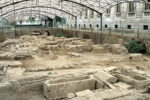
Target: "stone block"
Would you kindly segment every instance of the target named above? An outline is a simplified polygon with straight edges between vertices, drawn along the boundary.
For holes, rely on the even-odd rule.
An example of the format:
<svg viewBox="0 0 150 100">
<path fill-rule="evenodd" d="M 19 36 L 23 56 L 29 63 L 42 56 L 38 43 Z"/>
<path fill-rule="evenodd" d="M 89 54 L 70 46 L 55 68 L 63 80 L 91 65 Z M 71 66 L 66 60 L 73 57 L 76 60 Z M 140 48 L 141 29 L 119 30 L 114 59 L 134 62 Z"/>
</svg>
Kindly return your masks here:
<svg viewBox="0 0 150 100">
<path fill-rule="evenodd" d="M 129 84 L 133 85 L 131 86 L 135 85 L 136 82 L 137 84 L 137 80 L 133 79 L 132 78 L 122 74 L 117 74 L 115 75 L 119 80 L 119 81 Z"/>
<path fill-rule="evenodd" d="M 118 68 L 115 66 L 111 66 L 106 68 L 103 70 L 106 72 L 112 72 L 116 70 Z"/>
<path fill-rule="evenodd" d="M 124 40 L 122 39 L 118 39 L 118 43 L 121 45 L 124 45 Z"/>
<path fill-rule="evenodd" d="M 69 92 L 70 93 L 77 93 L 75 92 L 86 90 L 86 89 L 93 90 L 95 89 L 95 80 L 90 78 L 85 78 L 81 79 L 78 79 L 74 80 L 70 79 L 68 81 L 64 80 L 63 82 L 62 78 L 60 82 L 59 80 L 56 82 L 46 81 L 44 84 L 43 90 L 44 88 L 44 93 L 45 97 L 49 100 L 54 100 L 62 98 L 67 98 Z"/>
<path fill-rule="evenodd" d="M 143 60 L 143 55 L 141 54 L 129 54 L 128 58 L 130 62 L 131 61 L 143 61 L 144 59 Z"/>
<path fill-rule="evenodd" d="M 55 39 L 55 37 L 53 36 L 49 36 L 48 35 L 47 40 L 54 41 Z"/>
<path fill-rule="evenodd" d="M 133 94 L 133 91 L 131 90 L 124 89 L 118 88 L 114 88 L 116 89 L 111 89 L 101 90 L 97 90 L 91 95 L 89 95 L 77 97 L 70 99 L 71 100 L 117 100 L 114 98 L 122 97 Z"/>
<path fill-rule="evenodd" d="M 81 91 L 74 94 L 78 97 L 81 96 L 83 96 L 90 95 L 94 93 L 90 90 L 83 90 L 85 91 Z"/>
<path fill-rule="evenodd" d="M 125 47 L 120 45 L 121 44 L 114 44 L 112 45 L 111 46 L 111 51 L 112 53 L 121 54 L 127 54 L 128 52 L 128 51 Z"/>
<path fill-rule="evenodd" d="M 93 51 L 99 53 L 99 52 L 104 53 L 108 52 L 108 50 L 107 50 L 102 46 L 97 45 L 93 45 Z"/>
<path fill-rule="evenodd" d="M 74 98 L 75 96 L 75 94 L 73 93 L 69 93 L 68 95 L 68 99 Z"/>
<path fill-rule="evenodd" d="M 0 54 L 0 59 L 6 60 L 10 59 L 14 59 L 15 54 L 14 56 L 14 54 L 9 52 L 4 52 L 6 53 Z"/>
<path fill-rule="evenodd" d="M 8 67 L 21 67 L 22 65 L 23 64 L 19 61 L 0 61 L 0 69 L 1 69 L 7 66 Z"/>
<path fill-rule="evenodd" d="M 80 54 L 78 53 L 68 53 L 69 56 L 74 57 L 80 57 Z"/>
<path fill-rule="evenodd" d="M 103 71 L 104 70 L 99 70 L 98 73 L 95 74 L 94 77 L 99 80 L 103 82 L 106 82 L 113 83 L 117 82 L 117 78 L 108 73 Z"/>
<path fill-rule="evenodd" d="M 150 86 L 148 86 L 148 93 L 150 93 Z"/>
<path fill-rule="evenodd" d="M 126 89 L 131 89 L 133 87 L 131 85 L 121 82 L 119 82 L 112 85 L 116 86 L 114 87 Z"/>
<path fill-rule="evenodd" d="M 51 41 L 49 42 L 44 44 L 47 45 L 57 45 L 58 44 L 57 41 Z"/>
<path fill-rule="evenodd" d="M 8 46 L 9 45 L 16 44 L 18 41 L 14 39 L 9 39 L 5 41 L 4 41 L 2 45 L 2 47 Z"/>
<path fill-rule="evenodd" d="M 18 95 L 21 94 L 26 93 L 30 91 L 41 91 L 39 92 L 43 91 L 43 85 L 44 81 L 45 81 L 50 77 L 46 75 L 40 75 L 38 76 L 33 76 L 27 77 L 17 80 L 12 83 L 16 83 L 15 84 L 17 83 L 19 87 L 16 91 L 16 92 Z"/>
<path fill-rule="evenodd" d="M 8 83 L 0 83 L 0 100 L 15 100 L 15 96 L 14 89 L 15 89 L 13 85 L 14 84 Z"/>
<path fill-rule="evenodd" d="M 149 100 L 150 99 L 150 95 L 148 94 L 135 93 L 133 94 L 124 96 L 116 98 L 115 99 L 116 100 Z M 113 100 L 114 100 L 114 99 L 113 99 Z"/>
<path fill-rule="evenodd" d="M 141 77 L 137 76 L 133 76 L 120 74 L 116 74 L 115 76 L 119 79 L 119 81 L 132 85 L 132 87 L 136 88 L 137 89 L 142 89 L 147 88 L 150 84 L 150 78 L 144 78 L 140 76 Z"/>
<path fill-rule="evenodd" d="M 103 99 L 101 100 L 113 100 L 111 99 L 115 98 L 128 95 L 132 94 L 134 92 L 131 90 L 124 89 L 118 88 L 114 88 L 116 89 L 107 89 L 102 91 L 98 91 L 94 94 L 102 99 L 99 100 Z"/>
<path fill-rule="evenodd" d="M 32 56 L 32 54 L 30 52 L 26 51 L 18 51 L 14 53 L 15 55 L 14 59 L 16 60 L 20 60 L 28 58 L 31 58 Z"/>
</svg>

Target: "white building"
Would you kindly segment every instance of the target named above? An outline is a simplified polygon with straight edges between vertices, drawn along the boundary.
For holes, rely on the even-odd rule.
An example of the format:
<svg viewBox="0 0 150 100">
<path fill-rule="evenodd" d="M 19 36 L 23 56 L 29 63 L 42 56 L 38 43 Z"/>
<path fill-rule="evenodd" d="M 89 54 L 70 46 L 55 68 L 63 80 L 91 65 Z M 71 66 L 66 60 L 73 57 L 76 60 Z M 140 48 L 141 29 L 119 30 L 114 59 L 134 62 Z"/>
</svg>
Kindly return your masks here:
<svg viewBox="0 0 150 100">
<path fill-rule="evenodd" d="M 109 9 L 103 13 L 103 28 L 110 28 L 108 27 L 115 28 L 119 28 L 121 27 L 129 29 L 136 28 L 138 28 L 146 30 L 150 29 L 150 4 L 146 4 L 138 2 L 134 2 L 130 1 L 130 2 L 118 4 L 110 9 Z M 91 28 L 95 29 L 96 28 L 100 28 L 100 15 L 97 13 L 91 10 L 87 9 L 87 10 L 82 12 L 77 18 L 77 28 Z M 75 18 L 71 17 L 73 16 L 68 16 L 67 25 L 67 27 L 75 27 Z M 150 2 L 150 0 L 147 1 Z"/>
</svg>

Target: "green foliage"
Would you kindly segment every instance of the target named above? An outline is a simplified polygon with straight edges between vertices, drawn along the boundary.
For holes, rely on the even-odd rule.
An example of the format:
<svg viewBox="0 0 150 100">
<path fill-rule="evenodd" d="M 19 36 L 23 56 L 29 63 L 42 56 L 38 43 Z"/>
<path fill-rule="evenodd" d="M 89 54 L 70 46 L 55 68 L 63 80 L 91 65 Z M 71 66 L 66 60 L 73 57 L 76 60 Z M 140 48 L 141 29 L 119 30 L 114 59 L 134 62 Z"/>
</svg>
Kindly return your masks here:
<svg viewBox="0 0 150 100">
<path fill-rule="evenodd" d="M 5 36 L 2 34 L 0 34 L 0 42 L 4 42 L 5 40 Z"/>
<path fill-rule="evenodd" d="M 132 40 L 130 41 L 125 45 L 129 52 L 132 53 L 146 53 L 146 45 L 142 42 L 136 40 Z"/>
<path fill-rule="evenodd" d="M 51 75 L 53 73 L 49 72 L 48 75 Z"/>
<path fill-rule="evenodd" d="M 58 33 L 57 35 L 56 33 L 56 37 L 62 37 L 66 36 L 62 33 Z"/>
</svg>

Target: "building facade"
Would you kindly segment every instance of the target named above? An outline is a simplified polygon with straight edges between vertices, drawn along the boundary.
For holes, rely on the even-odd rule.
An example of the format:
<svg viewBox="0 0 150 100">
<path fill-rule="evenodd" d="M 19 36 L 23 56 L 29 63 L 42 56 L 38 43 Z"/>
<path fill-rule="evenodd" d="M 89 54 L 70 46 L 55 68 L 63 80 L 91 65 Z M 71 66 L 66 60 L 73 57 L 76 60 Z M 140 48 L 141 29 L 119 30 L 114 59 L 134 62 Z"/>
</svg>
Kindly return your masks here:
<svg viewBox="0 0 150 100">
<path fill-rule="evenodd" d="M 150 29 L 150 3 L 146 3 L 146 4 L 143 3 L 130 1 L 130 2 L 118 4 L 109 9 L 103 13 L 103 28 L 110 28 L 108 27 L 115 28 L 123 28 L 132 29 L 137 28 L 141 29 L 146 30 Z M 91 10 L 87 9 L 78 15 L 77 20 L 77 28 L 79 29 L 90 28 L 95 29 L 99 29 L 101 25 L 100 20 L 100 15 L 97 13 Z M 67 21 L 67 27 L 71 28 L 69 27 L 75 28 L 76 26 L 76 22 L 74 17 L 70 16 L 68 16 Z M 150 2 L 150 0 L 147 1 Z"/>
</svg>

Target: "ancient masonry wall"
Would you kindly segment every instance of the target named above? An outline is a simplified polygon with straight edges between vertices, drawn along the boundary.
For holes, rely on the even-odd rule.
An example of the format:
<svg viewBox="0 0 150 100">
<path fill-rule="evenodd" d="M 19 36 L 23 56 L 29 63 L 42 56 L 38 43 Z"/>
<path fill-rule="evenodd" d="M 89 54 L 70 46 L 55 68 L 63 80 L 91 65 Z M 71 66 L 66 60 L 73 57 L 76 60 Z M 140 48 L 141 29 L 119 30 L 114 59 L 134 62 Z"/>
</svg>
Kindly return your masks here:
<svg viewBox="0 0 150 100">
<path fill-rule="evenodd" d="M 150 39 L 139 39 L 130 37 L 117 35 L 113 34 L 112 35 L 106 34 L 102 33 L 104 32 L 98 33 L 94 32 L 90 32 L 76 31 L 72 31 L 65 30 L 63 31 L 66 37 L 75 37 L 73 36 L 85 39 L 90 39 L 96 44 L 105 44 L 103 43 L 117 44 L 121 42 L 123 42 L 123 44 L 124 44 L 129 41 L 133 39 L 135 39 L 145 43 L 147 48 L 147 51 L 150 52 Z M 119 41 L 122 39 L 124 41 Z"/>
<path fill-rule="evenodd" d="M 120 42 L 120 39 L 123 39 L 123 41 L 121 42 L 125 43 L 131 40 L 132 39 L 137 39 L 135 36 L 135 38 L 124 36 L 112 34 L 111 35 L 109 34 L 105 34 L 102 32 L 94 32 L 78 31 L 69 30 L 55 29 L 49 28 L 45 28 L 41 30 L 40 29 L 36 30 L 38 29 L 27 30 L 27 29 L 23 31 L 24 30 L 20 30 L 16 31 L 15 36 L 13 36 L 13 38 L 16 37 L 18 37 L 24 35 L 28 35 L 26 34 L 30 35 L 33 32 L 38 32 L 42 34 L 49 35 L 47 34 L 51 35 L 55 35 L 60 33 L 64 33 L 66 37 L 76 37 L 84 39 L 90 39 L 96 44 L 101 44 L 105 43 L 116 44 Z M 141 38 L 137 40 L 141 40 L 140 41 L 145 43 L 147 47 L 147 51 L 150 52 L 150 39 L 141 39 Z M 12 35 L 11 33 L 10 37 L 8 36 L 9 32 L 8 34 L 4 34 L 8 37 L 6 38 L 11 38 L 12 38 Z"/>
</svg>

